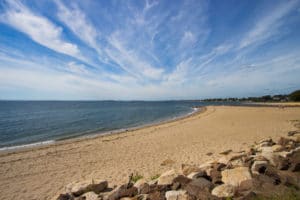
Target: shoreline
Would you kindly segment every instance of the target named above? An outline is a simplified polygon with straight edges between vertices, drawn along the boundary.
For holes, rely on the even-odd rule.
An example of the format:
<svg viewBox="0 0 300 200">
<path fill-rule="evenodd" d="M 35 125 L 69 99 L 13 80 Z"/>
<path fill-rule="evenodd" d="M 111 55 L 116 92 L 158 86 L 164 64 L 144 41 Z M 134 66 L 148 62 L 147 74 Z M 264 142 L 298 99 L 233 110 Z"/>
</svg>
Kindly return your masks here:
<svg viewBox="0 0 300 200">
<path fill-rule="evenodd" d="M 105 137 L 112 135 L 116 135 L 123 134 L 127 132 L 135 131 L 149 127 L 162 125 L 168 123 L 175 122 L 187 118 L 191 117 L 195 115 L 206 111 L 207 106 L 197 106 L 191 108 L 195 109 L 191 112 L 175 117 L 161 120 L 161 121 L 149 123 L 142 125 L 132 127 L 113 130 L 102 132 L 96 132 L 85 135 L 76 136 L 72 137 L 72 136 L 59 139 L 42 141 L 41 142 L 37 142 L 12 146 L 2 147 L 0 149 L 0 157 L 7 154 L 11 154 L 21 152 L 31 151 L 33 149 L 45 148 L 57 145 L 61 145 L 66 143 L 79 142 L 81 141 Z M 213 105 L 214 106 L 218 106 L 251 107 L 267 107 L 286 108 L 284 107 L 295 108 L 300 107 L 300 102 L 274 102 L 276 103 L 268 102 L 240 102 L 240 104 L 232 104 L 226 105 L 228 104 Z"/>
<path fill-rule="evenodd" d="M 86 140 L 88 140 L 105 137 L 113 135 L 117 135 L 122 134 L 129 132 L 151 127 L 156 126 L 162 125 L 168 123 L 174 122 L 185 119 L 206 111 L 206 106 L 195 106 L 197 107 L 192 107 L 193 111 L 179 116 L 161 120 L 161 121 L 149 123 L 142 125 L 126 128 L 119 129 L 103 132 L 97 132 L 90 134 L 72 137 L 72 136 L 60 139 L 54 140 L 49 140 L 20 145 L 11 146 L 5 147 L 1 147 L 0 150 L 0 157 L 3 156 L 16 153 L 30 151 L 34 149 L 46 148 L 58 145 L 62 145 L 66 143 L 78 142 Z"/>
<path fill-rule="evenodd" d="M 182 163 L 200 165 L 207 161 L 217 159 L 220 152 L 230 150 L 238 152 L 265 138 L 271 138 L 275 140 L 291 131 L 296 130 L 295 125 L 300 126 L 300 108 L 288 107 L 284 109 L 280 107 L 234 106 L 207 106 L 205 110 L 183 119 L 130 131 L 91 138 L 64 141 L 39 147 L 35 147 L 0 155 L 1 166 L 0 171 L 0 195 L 3 200 L 14 199 L 51 199 L 59 191 L 63 191 L 65 186 L 71 182 L 98 179 L 107 180 L 112 186 L 128 181 L 128 176 L 132 173 L 137 173 L 148 179 L 171 168 L 179 171 Z"/>
</svg>

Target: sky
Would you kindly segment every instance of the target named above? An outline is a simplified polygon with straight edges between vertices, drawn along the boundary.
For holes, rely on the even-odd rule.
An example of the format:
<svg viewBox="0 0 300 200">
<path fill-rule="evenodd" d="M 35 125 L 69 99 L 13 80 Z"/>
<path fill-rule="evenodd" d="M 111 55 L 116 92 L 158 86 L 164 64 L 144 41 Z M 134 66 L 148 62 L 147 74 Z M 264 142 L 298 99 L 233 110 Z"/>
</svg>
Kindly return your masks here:
<svg viewBox="0 0 300 200">
<path fill-rule="evenodd" d="M 0 0 L 0 99 L 33 100 L 158 100 L 197 99 L 221 97 L 240 97 L 259 96 L 269 94 L 286 94 L 300 88 L 300 0 L 228 0 L 224 1 L 180 0 L 135 0 L 83 0 L 41 0 L 7 0 Z"/>
</svg>

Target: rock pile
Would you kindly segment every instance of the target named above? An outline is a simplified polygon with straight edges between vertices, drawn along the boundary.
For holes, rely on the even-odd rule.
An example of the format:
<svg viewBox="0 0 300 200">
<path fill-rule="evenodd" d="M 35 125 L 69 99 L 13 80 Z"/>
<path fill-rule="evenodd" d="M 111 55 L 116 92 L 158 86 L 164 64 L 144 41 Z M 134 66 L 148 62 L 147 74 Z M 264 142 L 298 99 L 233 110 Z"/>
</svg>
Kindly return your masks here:
<svg viewBox="0 0 300 200">
<path fill-rule="evenodd" d="M 275 195 L 287 195 L 291 190 L 296 199 L 300 197 L 300 133 L 295 133 L 286 138 L 280 138 L 277 143 L 270 139 L 266 139 L 257 143 L 247 150 L 240 152 L 226 151 L 226 153 L 222 152 L 222 156 L 217 160 L 208 162 L 199 166 L 187 165 L 182 165 L 181 171 L 177 171 L 173 169 L 162 174 L 157 179 L 147 182 L 143 178 L 134 183 L 130 179 L 128 183 L 114 188 L 109 188 L 107 181 L 97 180 L 78 183 L 73 183 L 68 185 L 64 194 L 61 194 L 54 199 L 61 200 L 142 200 L 186 200 L 211 199 L 209 200 L 230 198 L 231 199 L 254 199 L 258 197 L 271 197 Z"/>
</svg>

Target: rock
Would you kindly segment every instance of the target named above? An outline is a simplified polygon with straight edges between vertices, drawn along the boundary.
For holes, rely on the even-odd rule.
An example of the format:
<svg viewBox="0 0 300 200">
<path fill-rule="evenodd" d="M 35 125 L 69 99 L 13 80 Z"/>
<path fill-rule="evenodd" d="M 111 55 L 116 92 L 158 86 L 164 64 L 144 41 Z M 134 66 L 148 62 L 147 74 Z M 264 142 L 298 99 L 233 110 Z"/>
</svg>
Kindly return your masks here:
<svg viewBox="0 0 300 200">
<path fill-rule="evenodd" d="M 218 153 L 222 155 L 227 155 L 233 151 L 230 149 L 225 151 Z"/>
<path fill-rule="evenodd" d="M 193 172 L 188 175 L 187 177 L 191 179 L 196 179 L 202 177 L 206 177 L 204 178 L 208 177 L 206 172 L 203 170 L 202 172 L 202 170 L 198 172 Z"/>
<path fill-rule="evenodd" d="M 138 194 L 138 189 L 135 187 L 131 185 L 131 186 L 127 184 L 124 184 L 117 188 L 112 191 L 108 197 L 108 200 L 117 200 L 123 197 L 132 197 Z"/>
<path fill-rule="evenodd" d="M 165 200 L 165 193 L 163 192 L 157 191 L 155 191 L 153 192 L 149 194 L 148 193 L 147 200 Z"/>
<path fill-rule="evenodd" d="M 236 167 L 238 168 L 231 169 L 227 169 L 221 172 L 222 176 L 222 181 L 226 184 L 238 187 L 241 190 L 247 190 L 251 188 L 252 186 L 252 177 L 249 171 L 248 167 Z"/>
<path fill-rule="evenodd" d="M 84 193 L 92 191 L 98 194 L 99 193 L 106 189 L 108 185 L 108 182 L 103 180 L 89 180 L 91 181 L 86 181 L 71 183 L 66 186 L 66 191 L 73 194 L 75 196 L 79 196 L 83 194 Z"/>
<path fill-rule="evenodd" d="M 174 169 L 169 171 L 168 171 L 164 173 L 158 178 L 158 183 L 156 184 L 161 185 L 171 185 L 173 181 L 174 178 L 177 177 L 178 174 L 176 173 Z"/>
<path fill-rule="evenodd" d="M 147 183 L 145 183 L 141 185 L 138 189 L 139 194 L 148 194 L 150 191 L 150 185 Z"/>
<path fill-rule="evenodd" d="M 300 170 L 300 147 L 298 147 L 294 149 L 287 154 L 287 157 L 289 161 L 291 164 L 291 171 L 295 172 L 299 172 Z"/>
<path fill-rule="evenodd" d="M 258 142 L 258 146 L 262 147 L 267 146 L 272 146 L 274 143 L 272 139 L 270 138 L 266 138 L 268 139 L 263 139 Z"/>
<path fill-rule="evenodd" d="M 254 161 L 254 162 L 251 167 L 251 172 L 254 174 L 264 174 L 268 166 L 268 162 L 266 161 Z"/>
<path fill-rule="evenodd" d="M 181 169 L 182 174 L 186 176 L 191 173 L 194 172 L 198 172 L 202 170 L 198 167 L 193 165 L 186 164 L 182 164 Z"/>
<path fill-rule="evenodd" d="M 300 131 L 289 131 L 288 134 L 288 136 L 294 136 L 296 134 L 300 134 Z"/>
<path fill-rule="evenodd" d="M 271 152 L 262 152 L 261 155 L 262 156 L 267 159 L 270 163 L 272 165 L 276 167 L 277 169 L 282 170 L 287 170 L 289 168 L 290 164 L 289 159 L 283 157 L 279 154 L 278 154 Z"/>
<path fill-rule="evenodd" d="M 179 188 L 183 188 L 193 180 L 187 177 L 182 175 L 178 175 L 177 177 L 173 179 L 173 186 L 176 185 L 173 189 L 175 189 L 175 190 Z"/>
<path fill-rule="evenodd" d="M 279 185 L 281 183 L 281 179 L 278 173 L 278 170 L 276 168 L 272 167 L 269 166 L 265 172 L 264 175 L 269 176 L 267 177 L 271 178 L 272 181 L 270 182 L 274 185 Z"/>
<path fill-rule="evenodd" d="M 206 171 L 206 170 L 211 168 L 213 163 L 215 163 L 215 161 L 214 160 L 210 160 L 210 161 L 204 163 L 199 166 L 199 169 L 202 170 Z"/>
<path fill-rule="evenodd" d="M 279 174 L 280 179 L 282 184 L 283 184 L 289 187 L 292 186 L 295 188 L 296 188 L 300 189 L 300 174 L 296 175 L 298 174 L 288 171 L 280 171 Z"/>
<path fill-rule="evenodd" d="M 224 197 L 233 197 L 235 193 L 236 189 L 234 186 L 226 184 L 221 184 L 223 185 L 220 185 L 216 187 L 212 190 L 212 195 L 214 195 L 221 198 Z"/>
<path fill-rule="evenodd" d="M 88 192 L 84 194 L 77 199 L 79 200 L 99 200 L 98 195 L 93 192 Z"/>
<path fill-rule="evenodd" d="M 221 170 L 223 170 L 226 166 L 225 164 L 221 163 L 213 163 L 212 165 L 211 163 L 211 168 L 206 170 L 207 175 L 209 176 L 211 181 L 215 184 L 219 184 L 223 183 L 221 179 L 222 178 L 221 174 Z"/>
<path fill-rule="evenodd" d="M 70 194 L 66 193 L 68 194 L 60 194 L 56 200 L 74 200 L 74 197 Z"/>
<path fill-rule="evenodd" d="M 146 180 L 142 178 L 143 179 L 139 179 L 135 184 L 134 182 L 134 187 L 138 188 L 145 183 L 146 183 Z"/>
<path fill-rule="evenodd" d="M 273 153 L 273 151 L 272 146 L 269 146 L 265 147 L 261 147 L 257 149 L 263 153 Z"/>
<path fill-rule="evenodd" d="M 291 140 L 287 138 L 281 137 L 280 137 L 277 143 L 278 145 L 285 146 L 289 144 Z"/>
<path fill-rule="evenodd" d="M 222 163 L 226 165 L 228 165 L 230 161 L 231 162 L 237 160 L 239 160 L 244 157 L 246 157 L 246 153 L 231 153 L 231 154 L 221 157 L 218 161 L 218 163 Z"/>
<path fill-rule="evenodd" d="M 165 196 L 167 200 L 187 200 L 189 199 L 188 196 L 187 192 L 183 190 L 178 190 L 180 191 L 170 191 L 166 192 Z"/>
<path fill-rule="evenodd" d="M 272 146 L 272 151 L 274 152 L 278 152 L 284 150 L 284 147 L 281 145 L 277 144 Z"/>
<path fill-rule="evenodd" d="M 198 178 L 200 179 L 195 179 L 190 182 L 184 189 L 191 195 L 194 196 L 199 196 L 197 195 L 203 191 L 208 191 L 208 192 L 213 188 L 213 184 L 209 181 L 203 178 Z"/>
</svg>

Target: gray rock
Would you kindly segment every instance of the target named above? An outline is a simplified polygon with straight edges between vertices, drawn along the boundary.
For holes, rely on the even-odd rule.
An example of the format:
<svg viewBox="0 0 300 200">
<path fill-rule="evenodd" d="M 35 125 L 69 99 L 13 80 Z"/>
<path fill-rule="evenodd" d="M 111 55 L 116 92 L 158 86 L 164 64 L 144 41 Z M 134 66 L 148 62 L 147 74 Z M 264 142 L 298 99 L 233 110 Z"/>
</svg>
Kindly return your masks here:
<svg viewBox="0 0 300 200">
<path fill-rule="evenodd" d="M 200 179 L 195 179 L 190 182 L 184 189 L 191 195 L 196 196 L 202 192 L 204 191 L 208 191 L 208 192 L 213 188 L 213 184 L 209 181 L 204 178 L 198 178 Z"/>
</svg>

